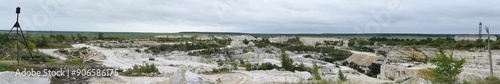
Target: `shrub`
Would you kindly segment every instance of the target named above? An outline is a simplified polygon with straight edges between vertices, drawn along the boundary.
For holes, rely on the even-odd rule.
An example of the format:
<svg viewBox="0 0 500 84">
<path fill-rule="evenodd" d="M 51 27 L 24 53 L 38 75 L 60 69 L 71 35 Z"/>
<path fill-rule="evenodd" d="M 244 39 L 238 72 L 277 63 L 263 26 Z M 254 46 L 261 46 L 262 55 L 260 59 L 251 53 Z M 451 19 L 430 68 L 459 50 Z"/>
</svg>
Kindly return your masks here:
<svg viewBox="0 0 500 84">
<path fill-rule="evenodd" d="M 263 63 L 260 65 L 260 69 L 257 70 L 271 70 L 276 68 L 279 67 L 269 62 L 265 62 L 267 63 Z"/>
<path fill-rule="evenodd" d="M 219 65 L 217 66 L 221 66 L 224 65 L 224 62 L 220 61 L 216 63 Z"/>
<path fill-rule="evenodd" d="M 310 72 L 313 74 L 315 79 L 318 80 L 322 80 L 321 75 L 319 73 L 319 66 L 315 63 L 314 62 L 313 67 Z"/>
<path fill-rule="evenodd" d="M 394 77 L 388 77 L 389 80 L 393 80 L 394 81 L 395 80 Z"/>
<path fill-rule="evenodd" d="M 83 55 L 87 55 L 89 53 L 87 51 L 83 51 L 81 52 Z"/>
<path fill-rule="evenodd" d="M 72 65 L 83 65 L 83 64 L 80 60 L 76 59 L 69 59 L 65 60 L 65 63 Z"/>
<path fill-rule="evenodd" d="M 141 53 L 141 50 L 139 49 L 135 49 L 136 52 Z"/>
<path fill-rule="evenodd" d="M 245 40 L 244 38 L 243 43 L 247 45 L 249 44 L 249 41 L 246 39 Z"/>
<path fill-rule="evenodd" d="M 144 66 L 139 65 L 135 65 L 131 68 L 124 72 L 122 72 L 124 75 L 129 76 L 140 76 L 144 74 L 145 73 L 159 73 L 159 71 L 155 65 L 153 64 L 148 64 L 146 62 Z"/>
<path fill-rule="evenodd" d="M 442 52 L 438 52 L 440 53 L 435 53 L 437 54 L 437 58 L 431 59 L 431 63 L 437 66 L 436 68 L 432 68 L 430 69 L 431 71 L 429 72 L 432 77 L 433 82 L 442 83 L 455 83 L 457 78 L 457 75 L 461 73 L 464 62 L 465 64 L 465 59 L 462 59 L 458 61 L 453 60 L 453 54 L 447 55 Z"/>
<path fill-rule="evenodd" d="M 312 56 L 310 55 L 306 55 L 303 57 L 308 58 L 312 58 Z"/>
<path fill-rule="evenodd" d="M 248 71 L 255 70 L 269 70 L 276 69 L 280 68 L 278 66 L 273 64 L 269 62 L 265 62 L 267 63 L 261 63 L 260 65 L 258 64 L 246 64 L 244 65 L 246 70 Z"/>
<path fill-rule="evenodd" d="M 15 66 L 6 64 L 1 64 L 0 62 L 0 72 L 7 71 L 16 71 L 17 69 Z"/>
<path fill-rule="evenodd" d="M 240 66 L 245 64 L 244 60 L 240 59 L 239 62 L 240 62 Z"/>
<path fill-rule="evenodd" d="M 220 72 L 229 72 L 232 71 L 228 68 L 222 68 L 221 67 Z"/>
<path fill-rule="evenodd" d="M 281 57 L 280 55 L 282 67 L 286 70 L 288 71 L 292 71 L 293 72 L 294 71 L 293 67 L 294 69 L 293 63 L 293 59 L 289 58 L 288 55 L 285 54 L 285 50 L 282 50 L 281 53 Z"/>
<path fill-rule="evenodd" d="M 238 70 L 238 64 L 235 62 L 231 63 L 232 67 L 233 65 L 233 70 Z"/>
<path fill-rule="evenodd" d="M 338 71 L 339 75 L 338 74 L 339 78 L 338 76 L 340 82 L 344 82 L 347 81 L 347 76 L 344 76 L 344 75 L 340 68 L 339 69 L 339 73 Z"/>
<path fill-rule="evenodd" d="M 252 70 L 252 64 L 245 64 L 245 70 L 250 71 Z"/>
<path fill-rule="evenodd" d="M 381 64 L 373 63 L 367 68 L 369 68 L 369 72 L 365 75 L 367 75 L 371 77 L 376 78 L 377 76 L 380 72 Z"/>
<path fill-rule="evenodd" d="M 212 73 L 223 73 L 230 72 L 232 71 L 228 68 L 224 68 L 216 69 L 218 68 L 213 68 L 212 71 Z"/>
<path fill-rule="evenodd" d="M 307 67 L 302 63 L 301 64 L 297 66 L 293 66 L 292 72 L 295 71 L 308 71 L 311 69 Z"/>
</svg>

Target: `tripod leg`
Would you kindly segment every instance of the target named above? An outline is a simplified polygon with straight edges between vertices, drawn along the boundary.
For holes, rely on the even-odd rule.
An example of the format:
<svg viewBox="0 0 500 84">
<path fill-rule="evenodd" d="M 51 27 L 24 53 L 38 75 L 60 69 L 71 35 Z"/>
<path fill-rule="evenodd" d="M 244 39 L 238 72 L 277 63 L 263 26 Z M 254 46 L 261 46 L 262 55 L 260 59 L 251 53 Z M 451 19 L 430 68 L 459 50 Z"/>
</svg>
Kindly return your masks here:
<svg viewBox="0 0 500 84">
<path fill-rule="evenodd" d="M 10 34 L 13 30 L 15 27 L 12 27 L 8 34 L 7 35 L 4 39 L 8 39 L 8 38 Z M 2 45 L 0 45 L 0 48 L 3 48 L 3 46 L 6 42 L 5 43 L 3 40 Z"/>
<path fill-rule="evenodd" d="M 28 45 L 28 39 L 27 41 L 24 35 L 21 27 L 19 27 L 19 29 L 21 32 L 21 34 L 24 40 L 24 42 L 30 54 L 31 59 L 29 60 L 30 62 L 32 58 L 33 60 L 33 56 L 31 50 L 31 49 Z"/>
</svg>

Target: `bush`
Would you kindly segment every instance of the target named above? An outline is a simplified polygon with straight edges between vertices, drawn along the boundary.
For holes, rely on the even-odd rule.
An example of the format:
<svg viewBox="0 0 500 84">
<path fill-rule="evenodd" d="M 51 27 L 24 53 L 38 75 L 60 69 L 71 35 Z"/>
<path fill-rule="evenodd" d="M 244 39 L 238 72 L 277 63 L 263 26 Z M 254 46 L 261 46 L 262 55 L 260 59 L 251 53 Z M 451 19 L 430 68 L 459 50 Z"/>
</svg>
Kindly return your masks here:
<svg viewBox="0 0 500 84">
<path fill-rule="evenodd" d="M 301 64 L 297 66 L 293 66 L 292 72 L 295 71 L 308 71 L 311 69 L 307 67 L 302 63 Z"/>
<path fill-rule="evenodd" d="M 377 76 L 380 72 L 381 64 L 373 63 L 367 68 L 369 68 L 369 72 L 365 75 L 371 76 L 369 77 L 377 78 Z"/>
<path fill-rule="evenodd" d="M 464 62 L 465 64 L 465 59 L 462 59 L 458 61 L 453 60 L 453 54 L 447 55 L 442 52 L 438 52 L 436 56 L 438 57 L 430 60 L 431 63 L 437 66 L 436 68 L 432 68 L 430 69 L 431 71 L 429 72 L 432 77 L 433 82 L 442 83 L 455 83 L 457 78 L 457 75 L 461 73 Z"/>
<path fill-rule="evenodd" d="M 319 67 L 315 62 L 313 66 L 313 67 L 310 72 L 311 72 L 316 80 L 322 80 L 321 75 L 319 73 Z"/>
<path fill-rule="evenodd" d="M 135 65 L 131 68 L 124 72 L 122 72 L 123 74 L 127 76 L 127 75 L 130 76 L 140 76 L 144 74 L 145 73 L 159 73 L 159 71 L 155 65 L 153 64 L 147 64 L 147 62 L 144 66 L 136 65 Z"/>
<path fill-rule="evenodd" d="M 65 60 L 65 63 L 72 65 L 83 65 L 83 64 L 80 60 L 76 59 L 69 59 Z"/>
<path fill-rule="evenodd" d="M 281 58 L 281 62 L 282 66 L 285 70 L 294 72 L 295 71 L 294 68 L 293 63 L 293 59 L 289 58 L 288 55 L 285 54 L 285 50 L 282 50 L 280 58 Z"/>
<path fill-rule="evenodd" d="M 312 58 L 312 56 L 310 55 L 306 55 L 303 57 L 308 58 Z"/>
<path fill-rule="evenodd" d="M 231 63 L 232 67 L 233 65 L 233 70 L 238 70 L 238 64 L 235 62 Z"/>
<path fill-rule="evenodd" d="M 244 67 L 245 65 L 245 70 L 249 71 L 254 70 L 269 70 L 276 69 L 280 68 L 278 66 L 273 64 L 269 62 L 265 62 L 267 63 L 261 63 L 260 65 L 258 64 L 245 64 Z"/>
<path fill-rule="evenodd" d="M 212 73 L 225 73 L 230 72 L 232 71 L 228 68 L 222 68 L 218 69 L 214 68 L 212 69 Z"/>
<path fill-rule="evenodd" d="M 16 71 L 17 69 L 15 66 L 6 64 L 1 64 L 0 62 L 0 72 L 7 71 Z"/>
<path fill-rule="evenodd" d="M 377 54 L 381 55 L 385 57 L 387 56 L 387 52 L 379 50 L 378 52 L 377 50 Z"/>
<path fill-rule="evenodd" d="M 141 53 L 141 50 L 139 49 L 135 49 L 135 52 Z"/>
<path fill-rule="evenodd" d="M 232 71 L 228 68 L 221 68 L 220 71 L 223 72 L 229 72 Z"/>
<path fill-rule="evenodd" d="M 247 45 L 249 44 L 249 41 L 246 39 L 245 40 L 244 38 L 243 43 Z"/>
<path fill-rule="evenodd" d="M 246 65 L 245 64 L 244 60 L 240 59 L 239 62 L 240 62 L 240 66 L 242 65 Z"/>
<path fill-rule="evenodd" d="M 338 76 L 340 77 L 338 77 L 340 82 L 343 82 L 347 81 L 347 76 L 344 76 L 344 75 L 340 68 L 339 68 L 338 72 L 339 71 L 338 73 L 340 74 Z"/>
<path fill-rule="evenodd" d="M 265 62 L 267 63 L 263 63 L 259 66 L 261 66 L 259 70 L 270 70 L 278 68 L 279 67 L 269 62 Z"/>
<path fill-rule="evenodd" d="M 249 71 L 254 70 L 252 68 L 252 64 L 245 64 L 245 70 Z"/>
<path fill-rule="evenodd" d="M 224 62 L 220 61 L 216 63 L 219 65 L 217 66 L 221 66 L 224 65 Z"/>
</svg>

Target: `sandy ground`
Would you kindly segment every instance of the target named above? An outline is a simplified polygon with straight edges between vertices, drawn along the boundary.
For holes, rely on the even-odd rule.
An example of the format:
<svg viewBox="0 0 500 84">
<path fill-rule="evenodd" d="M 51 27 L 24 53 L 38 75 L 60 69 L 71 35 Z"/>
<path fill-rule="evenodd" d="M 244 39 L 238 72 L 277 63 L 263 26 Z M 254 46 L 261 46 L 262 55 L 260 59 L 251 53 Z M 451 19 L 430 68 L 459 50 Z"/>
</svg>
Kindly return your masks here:
<svg viewBox="0 0 500 84">
<path fill-rule="evenodd" d="M 67 58 L 66 57 L 56 53 L 53 52 L 59 50 L 57 49 L 39 49 L 39 51 L 45 54 L 50 55 L 54 57 L 56 57 L 62 60 L 66 60 Z"/>
</svg>

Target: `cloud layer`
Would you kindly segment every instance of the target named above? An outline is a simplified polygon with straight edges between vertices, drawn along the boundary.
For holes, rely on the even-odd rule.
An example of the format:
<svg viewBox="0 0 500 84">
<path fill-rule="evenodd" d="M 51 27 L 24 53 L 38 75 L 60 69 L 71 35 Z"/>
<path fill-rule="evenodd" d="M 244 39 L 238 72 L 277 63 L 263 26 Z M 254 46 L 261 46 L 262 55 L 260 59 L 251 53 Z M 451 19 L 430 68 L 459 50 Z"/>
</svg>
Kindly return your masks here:
<svg viewBox="0 0 500 84">
<path fill-rule="evenodd" d="M 478 22 L 482 21 L 484 25 L 488 26 L 492 29 L 491 33 L 500 33 L 500 5 L 500 1 L 492 0 L 422 0 L 415 1 L 391 0 L 303 0 L 191 0 L 43 0 L 39 1 L 21 0 L 3 0 L 0 8 L 5 10 L 0 10 L 0 30 L 8 30 L 13 24 L 15 20 L 15 7 L 20 6 L 23 8 L 20 19 L 21 23 L 25 30 L 81 31 L 144 32 L 176 32 L 189 31 L 212 32 L 235 32 L 258 33 L 432 33 L 449 34 L 464 33 L 477 33 L 478 26 Z"/>
</svg>

